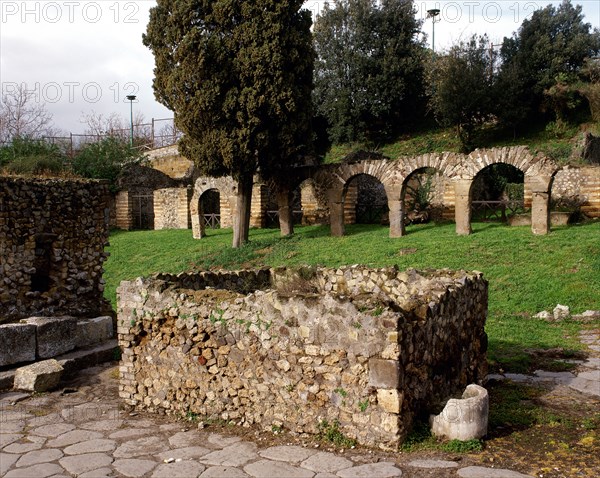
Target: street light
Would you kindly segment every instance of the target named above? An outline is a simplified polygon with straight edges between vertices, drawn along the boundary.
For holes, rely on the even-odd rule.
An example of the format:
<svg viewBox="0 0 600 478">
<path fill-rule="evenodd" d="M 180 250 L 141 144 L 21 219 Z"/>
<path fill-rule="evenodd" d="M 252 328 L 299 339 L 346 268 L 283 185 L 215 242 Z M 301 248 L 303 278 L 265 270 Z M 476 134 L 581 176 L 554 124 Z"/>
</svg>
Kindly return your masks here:
<svg viewBox="0 0 600 478">
<path fill-rule="evenodd" d="M 133 101 L 137 99 L 135 95 L 128 95 L 127 94 L 126 99 L 130 101 L 130 147 L 133 147 L 133 114 L 132 110 L 133 106 Z"/>
<path fill-rule="evenodd" d="M 431 9 L 427 10 L 427 18 L 432 18 L 432 50 L 435 55 L 435 23 L 440 20 L 438 19 L 436 20 L 440 13 L 440 9 L 434 8 L 435 9 Z"/>
</svg>

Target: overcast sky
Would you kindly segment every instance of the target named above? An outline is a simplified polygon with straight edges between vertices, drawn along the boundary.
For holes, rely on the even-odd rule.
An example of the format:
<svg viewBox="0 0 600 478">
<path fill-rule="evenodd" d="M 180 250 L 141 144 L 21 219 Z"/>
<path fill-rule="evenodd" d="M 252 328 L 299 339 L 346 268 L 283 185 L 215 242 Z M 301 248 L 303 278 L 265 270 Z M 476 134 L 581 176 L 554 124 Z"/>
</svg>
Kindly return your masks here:
<svg viewBox="0 0 600 478">
<path fill-rule="evenodd" d="M 129 102 L 124 97 L 130 94 L 138 95 L 133 111 L 142 113 L 146 119 L 172 117 L 172 113 L 155 101 L 152 90 L 153 58 L 149 50 L 142 45 L 141 38 L 147 24 L 150 8 L 157 3 L 153 0 L 100 0 L 96 1 L 76 0 L 44 1 L 0 0 L 0 82 L 3 92 L 7 92 L 17 84 L 25 84 L 28 89 L 35 92 L 35 100 L 45 103 L 48 111 L 52 113 L 55 127 L 66 132 L 83 132 L 82 116 L 93 112 L 108 115 L 116 111 L 128 122 L 129 114 Z M 455 0 L 424 1 L 416 0 L 415 4 L 418 18 L 425 18 L 427 9 L 439 8 L 441 13 L 435 27 L 435 46 L 438 51 L 474 33 L 487 33 L 494 43 L 501 43 L 503 36 L 510 36 L 533 11 L 549 4 L 559 5 L 561 1 L 499 0 L 493 1 L 471 0 Z M 600 0 L 573 0 L 582 6 L 586 21 L 594 27 L 600 27 Z M 307 0 L 304 6 L 317 15 L 323 7 L 325 1 Z M 432 21 L 426 19 L 422 29 L 431 43 Z"/>
</svg>

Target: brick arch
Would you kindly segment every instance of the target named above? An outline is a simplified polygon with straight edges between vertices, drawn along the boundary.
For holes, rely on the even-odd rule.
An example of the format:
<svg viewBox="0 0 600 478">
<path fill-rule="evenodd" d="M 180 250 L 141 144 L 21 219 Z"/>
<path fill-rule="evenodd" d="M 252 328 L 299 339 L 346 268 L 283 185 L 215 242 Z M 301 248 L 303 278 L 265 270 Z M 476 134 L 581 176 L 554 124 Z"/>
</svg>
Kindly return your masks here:
<svg viewBox="0 0 600 478">
<path fill-rule="evenodd" d="M 551 180 L 560 168 L 553 160 L 542 155 L 533 155 L 527 146 L 518 146 L 516 147 L 510 147 L 476 150 L 471 153 L 467 156 L 463 166 L 464 171 L 462 177 L 465 179 L 472 179 L 484 169 L 494 164 L 501 163 L 512 165 L 523 172 L 526 178 L 546 178 L 549 187 Z"/>
<path fill-rule="evenodd" d="M 395 161 L 384 159 L 379 159 L 375 160 L 366 160 L 354 163 L 344 164 L 338 165 L 331 173 L 336 180 L 344 187 L 347 187 L 348 182 L 358 175 L 365 174 L 373 177 L 380 181 L 386 188 L 391 188 L 398 182 L 400 175 Z"/>
<path fill-rule="evenodd" d="M 449 179 L 460 173 L 462 164 L 462 155 L 455 153 L 446 153 L 431 153 L 413 157 L 403 157 L 399 158 L 402 181 L 403 184 L 411 175 L 420 170 L 427 168 L 433 168 Z"/>
<path fill-rule="evenodd" d="M 313 178 L 320 187 L 327 192 L 327 199 L 330 215 L 331 234 L 335 236 L 342 236 L 344 232 L 344 200 L 349 182 L 358 175 L 365 174 L 373 177 L 380 181 L 384 186 L 390 209 L 393 207 L 390 203 L 391 198 L 396 196 L 402 182 L 402 176 L 396 161 L 385 159 L 369 159 L 357 162 L 323 166 L 316 171 Z"/>
<path fill-rule="evenodd" d="M 531 215 L 532 225 L 532 233 L 537 234 L 547 234 L 550 228 L 549 201 L 551 188 L 554 177 L 560 168 L 554 161 L 542 155 L 535 155 L 525 146 L 499 148 L 476 150 L 465 157 L 462 173 L 455 178 L 455 219 L 458 234 L 471 234 L 471 190 L 474 178 L 487 167 L 498 163 L 508 164 L 518 169 L 524 173 L 525 189 L 531 191 L 532 197 Z"/>
<path fill-rule="evenodd" d="M 193 194 L 191 199 L 189 208 L 191 217 L 193 238 L 200 239 L 205 235 L 204 230 L 204 222 L 199 218 L 200 210 L 200 201 L 203 194 L 210 190 L 218 190 L 221 196 L 221 201 L 225 198 L 229 201 L 232 212 L 234 207 L 233 201 L 236 191 L 236 185 L 234 180 L 230 177 L 213 178 L 211 177 L 200 177 L 195 180 Z"/>
</svg>

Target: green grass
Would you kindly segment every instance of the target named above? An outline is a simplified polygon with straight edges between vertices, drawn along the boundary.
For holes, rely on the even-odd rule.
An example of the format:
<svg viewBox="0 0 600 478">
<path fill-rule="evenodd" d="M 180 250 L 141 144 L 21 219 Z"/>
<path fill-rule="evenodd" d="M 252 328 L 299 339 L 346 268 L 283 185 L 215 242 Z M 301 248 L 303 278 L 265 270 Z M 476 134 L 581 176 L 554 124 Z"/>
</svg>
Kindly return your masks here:
<svg viewBox="0 0 600 478">
<path fill-rule="evenodd" d="M 375 267 L 396 265 L 401 268 L 450 268 L 482 271 L 489 282 L 489 314 L 486 328 L 490 341 L 489 359 L 492 365 L 513 371 L 525 371 L 531 364 L 531 356 L 525 349 L 562 347 L 568 351 L 581 348 L 576 338 L 581 324 L 569 321 L 553 324 L 530 317 L 537 312 L 554 308 L 558 303 L 570 306 L 574 314 L 589 309 L 600 309 L 600 221 L 583 225 L 555 228 L 548 236 L 533 236 L 529 227 L 509 227 L 493 223 L 474 223 L 471 236 L 456 236 L 454 224 L 409 226 L 405 238 L 389 239 L 387 227 L 372 225 L 348 225 L 345 237 L 331 237 L 327 226 L 297 227 L 295 236 L 281 239 L 278 229 L 252 229 L 250 243 L 237 250 L 231 249 L 231 229 L 210 231 L 209 236 L 201 240 L 194 240 L 189 230 L 114 232 L 111 236 L 110 257 L 106 264 L 106 296 L 115 306 L 116 298 L 115 290 L 120 281 L 158 272 L 175 273 L 192 269 L 253 267 L 309 264 L 314 265 L 339 266 L 357 263 Z"/>
</svg>

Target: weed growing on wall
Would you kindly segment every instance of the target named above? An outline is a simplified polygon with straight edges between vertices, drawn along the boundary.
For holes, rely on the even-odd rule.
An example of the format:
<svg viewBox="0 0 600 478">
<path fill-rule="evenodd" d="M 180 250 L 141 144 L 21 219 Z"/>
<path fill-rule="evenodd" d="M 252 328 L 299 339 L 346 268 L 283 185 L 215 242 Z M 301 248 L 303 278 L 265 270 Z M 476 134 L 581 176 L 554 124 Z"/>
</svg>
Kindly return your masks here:
<svg viewBox="0 0 600 478">
<path fill-rule="evenodd" d="M 337 446 L 345 448 L 350 448 L 356 445 L 356 440 L 347 437 L 339 430 L 339 422 L 336 420 L 330 423 L 328 420 L 322 420 L 318 425 L 318 435 L 319 439 L 329 442 Z"/>
</svg>

